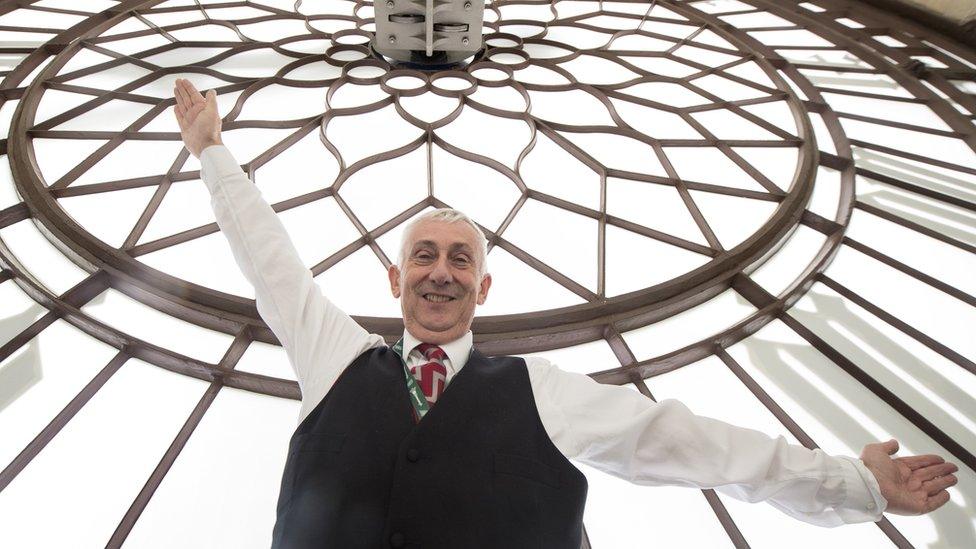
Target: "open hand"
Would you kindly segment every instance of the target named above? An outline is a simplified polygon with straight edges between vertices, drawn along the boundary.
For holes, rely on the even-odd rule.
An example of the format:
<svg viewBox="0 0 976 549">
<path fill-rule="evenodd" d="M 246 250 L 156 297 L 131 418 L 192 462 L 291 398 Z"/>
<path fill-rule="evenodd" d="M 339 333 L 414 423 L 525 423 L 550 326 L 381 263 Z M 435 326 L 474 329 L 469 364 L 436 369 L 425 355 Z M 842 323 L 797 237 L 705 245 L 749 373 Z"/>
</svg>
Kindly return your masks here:
<svg viewBox="0 0 976 549">
<path fill-rule="evenodd" d="M 864 447 L 860 458 L 877 479 L 882 493 L 888 502 L 887 512 L 902 515 L 918 515 L 930 512 L 944 505 L 950 497 L 946 489 L 957 483 L 957 478 L 952 474 L 958 470 L 957 466 L 936 455 L 908 456 L 893 459 L 889 457 L 898 451 L 899 444 L 893 439 L 887 442 L 869 444 Z"/>
<path fill-rule="evenodd" d="M 204 98 L 188 79 L 177 79 L 174 88 L 176 103 L 174 107 L 174 114 L 181 131 L 181 136 L 186 147 L 198 159 L 203 149 L 211 145 L 220 144 L 221 120 L 217 109 L 216 92 L 211 89 Z"/>
</svg>

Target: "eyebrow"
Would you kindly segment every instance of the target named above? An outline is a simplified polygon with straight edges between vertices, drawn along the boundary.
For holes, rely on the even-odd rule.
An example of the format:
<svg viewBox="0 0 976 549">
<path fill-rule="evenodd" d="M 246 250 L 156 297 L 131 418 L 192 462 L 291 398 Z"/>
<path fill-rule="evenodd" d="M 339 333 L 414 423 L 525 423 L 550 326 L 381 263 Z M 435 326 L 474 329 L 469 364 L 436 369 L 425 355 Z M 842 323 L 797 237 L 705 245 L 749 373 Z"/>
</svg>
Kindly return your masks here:
<svg viewBox="0 0 976 549">
<path fill-rule="evenodd" d="M 468 244 L 461 242 L 453 243 L 449 248 L 449 252 L 453 252 L 459 250 L 468 253 L 473 253 L 472 248 Z M 438 246 L 434 241 L 428 240 L 422 240 L 416 242 L 411 250 L 417 251 L 416 250 L 421 247 L 431 247 L 436 249 Z"/>
</svg>

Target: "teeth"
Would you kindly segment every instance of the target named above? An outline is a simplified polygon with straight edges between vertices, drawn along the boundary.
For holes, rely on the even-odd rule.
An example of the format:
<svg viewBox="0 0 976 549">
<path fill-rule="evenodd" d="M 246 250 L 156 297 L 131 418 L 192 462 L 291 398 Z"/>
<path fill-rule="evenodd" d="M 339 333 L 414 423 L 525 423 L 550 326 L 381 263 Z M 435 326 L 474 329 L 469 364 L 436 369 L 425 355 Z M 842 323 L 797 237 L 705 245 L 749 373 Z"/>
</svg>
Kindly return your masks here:
<svg viewBox="0 0 976 549">
<path fill-rule="evenodd" d="M 447 296 L 443 296 L 432 294 L 427 294 L 423 297 L 429 301 L 439 303 L 449 301 L 454 298 Z"/>
</svg>

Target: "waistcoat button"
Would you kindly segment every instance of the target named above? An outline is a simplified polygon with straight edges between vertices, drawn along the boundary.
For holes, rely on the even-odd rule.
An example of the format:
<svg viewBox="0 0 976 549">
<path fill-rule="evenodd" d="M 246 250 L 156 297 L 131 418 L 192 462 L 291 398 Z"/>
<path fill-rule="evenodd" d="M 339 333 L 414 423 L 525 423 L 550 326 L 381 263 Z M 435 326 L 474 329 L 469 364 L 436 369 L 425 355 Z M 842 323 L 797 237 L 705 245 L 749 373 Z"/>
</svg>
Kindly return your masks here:
<svg viewBox="0 0 976 549">
<path fill-rule="evenodd" d="M 401 532 L 396 532 L 391 535 L 390 540 L 390 545 L 394 548 L 400 548 L 404 546 L 405 542 L 405 537 Z"/>
<path fill-rule="evenodd" d="M 419 450 L 415 448 L 412 448 L 407 450 L 406 456 L 409 461 L 414 462 L 418 461 L 420 454 Z"/>
</svg>

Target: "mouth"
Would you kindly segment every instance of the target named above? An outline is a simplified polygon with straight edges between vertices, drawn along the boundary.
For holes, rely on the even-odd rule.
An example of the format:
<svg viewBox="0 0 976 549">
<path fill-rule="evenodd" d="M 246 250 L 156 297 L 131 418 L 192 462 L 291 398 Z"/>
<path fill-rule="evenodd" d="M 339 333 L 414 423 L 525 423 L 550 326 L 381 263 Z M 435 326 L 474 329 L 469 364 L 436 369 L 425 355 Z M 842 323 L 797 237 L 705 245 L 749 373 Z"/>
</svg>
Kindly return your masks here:
<svg viewBox="0 0 976 549">
<path fill-rule="evenodd" d="M 426 301 L 434 303 L 445 303 L 457 299 L 451 296 L 431 293 L 422 295 Z"/>
</svg>

